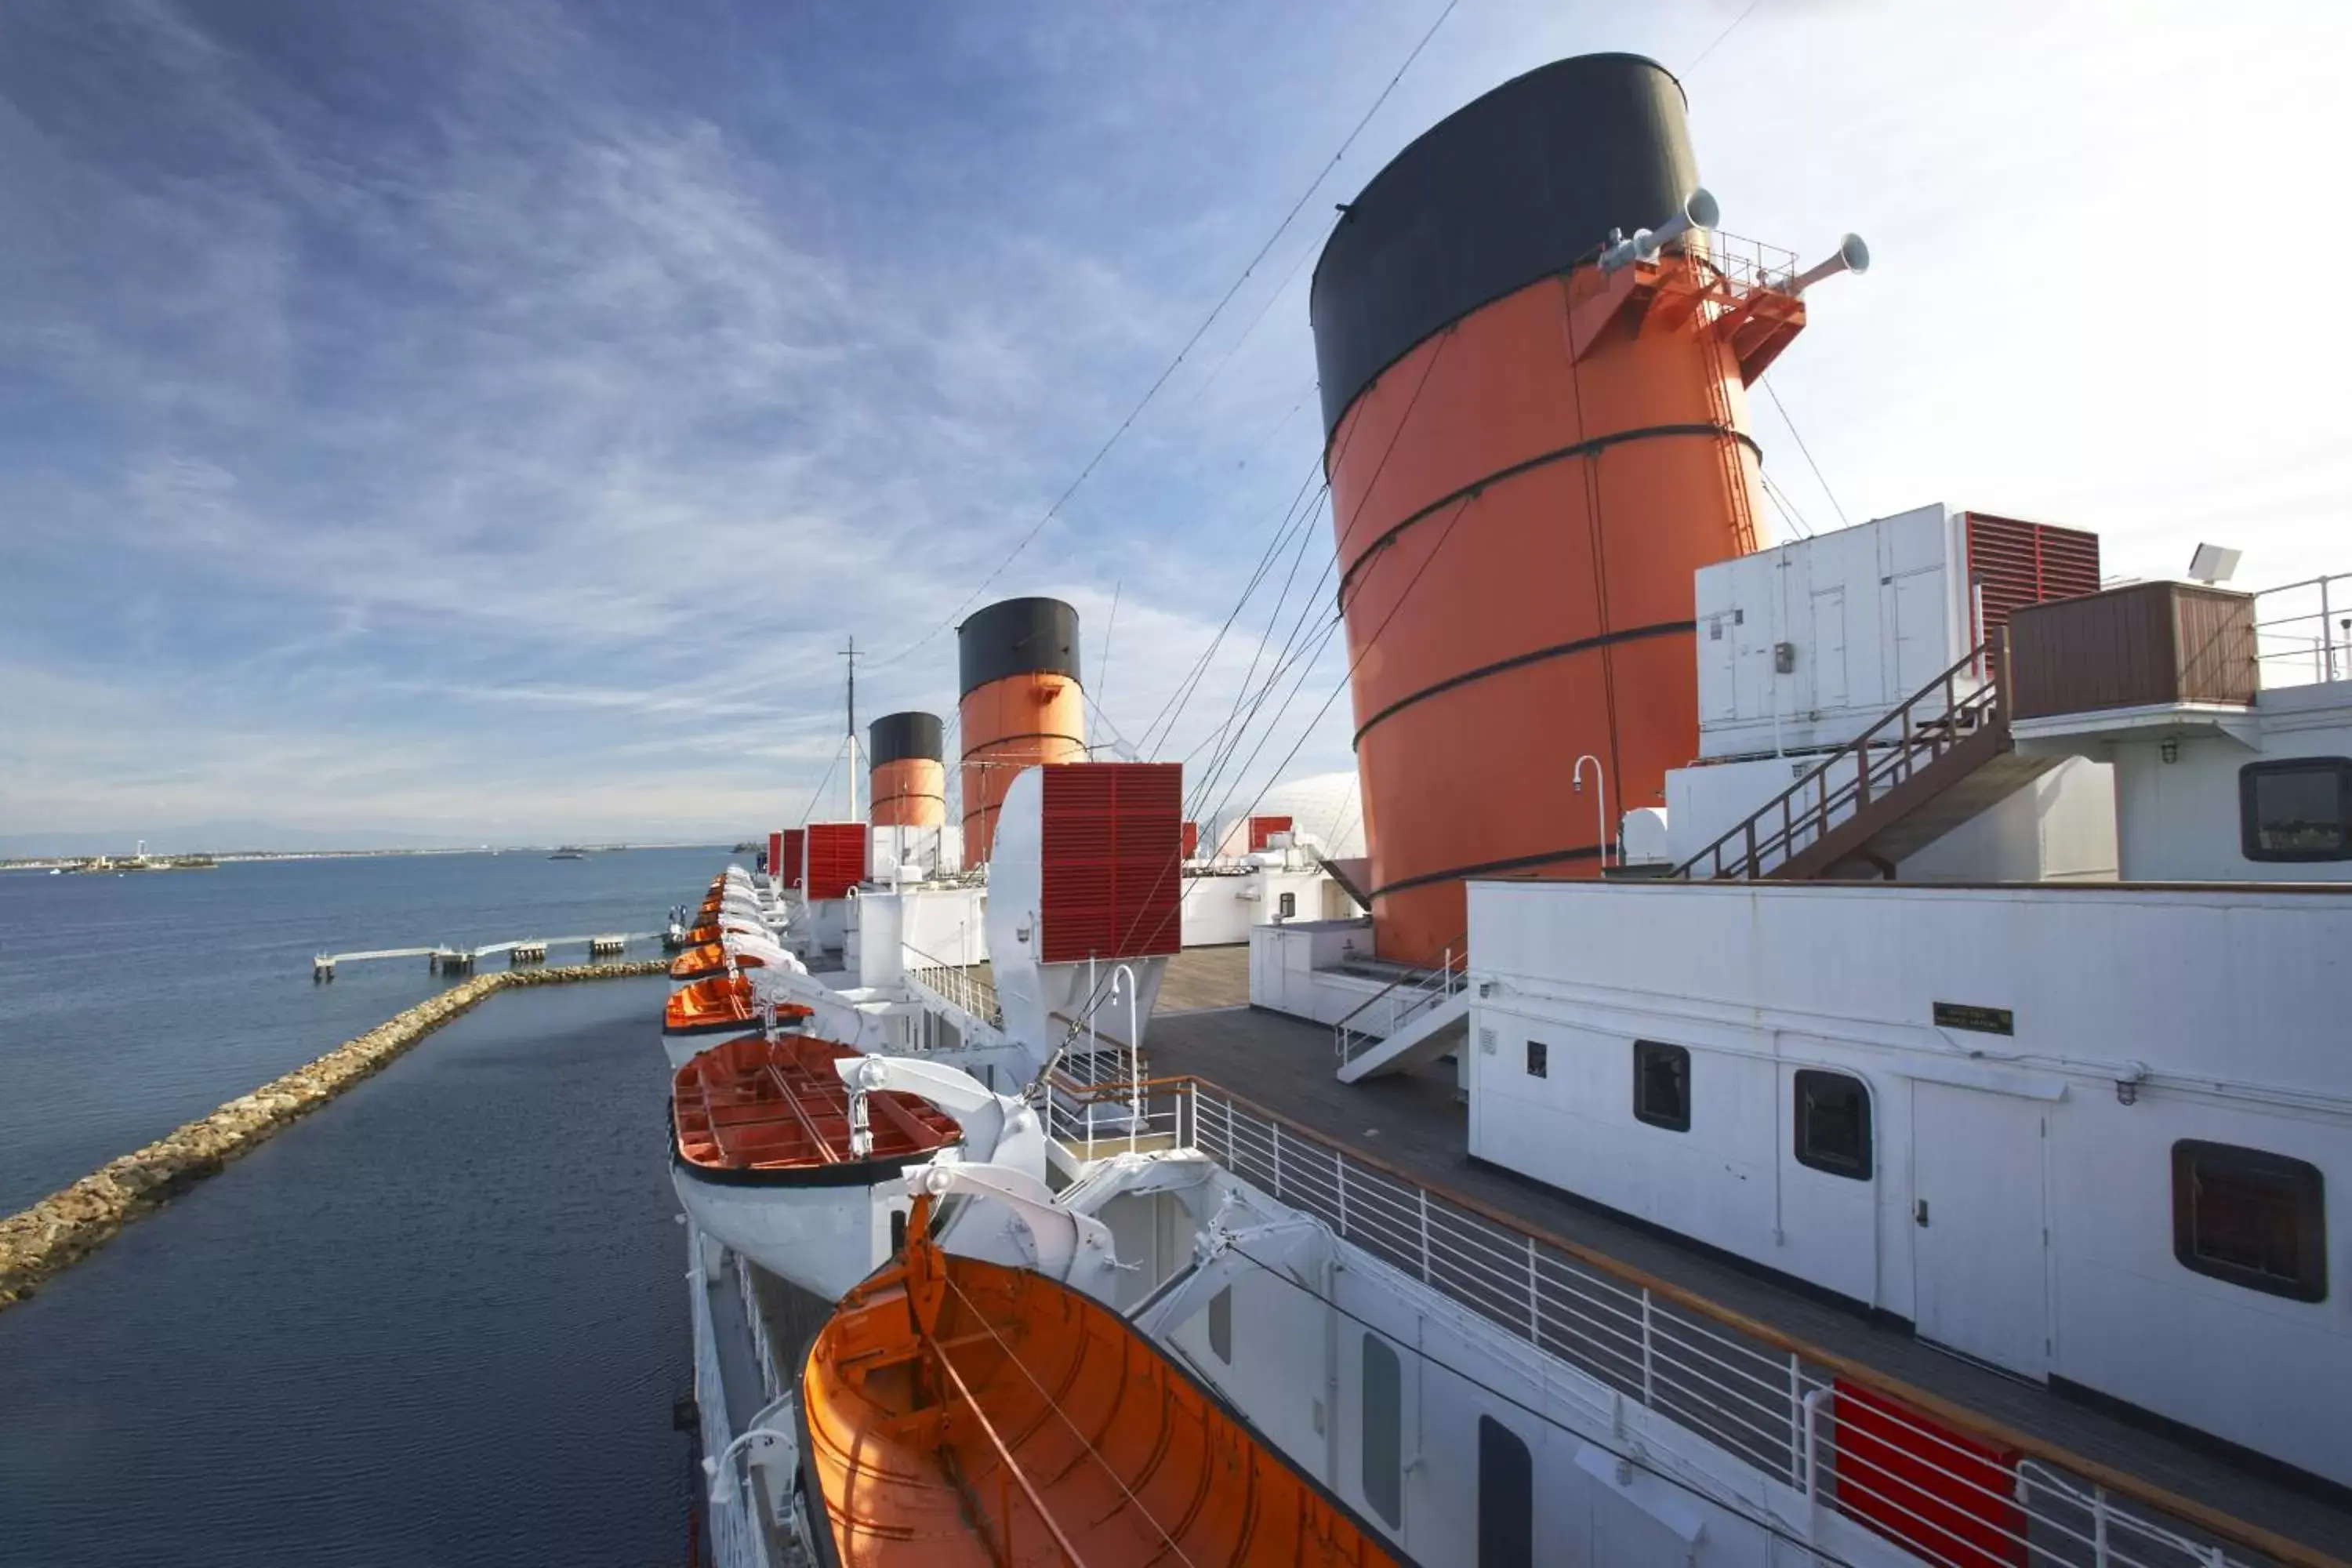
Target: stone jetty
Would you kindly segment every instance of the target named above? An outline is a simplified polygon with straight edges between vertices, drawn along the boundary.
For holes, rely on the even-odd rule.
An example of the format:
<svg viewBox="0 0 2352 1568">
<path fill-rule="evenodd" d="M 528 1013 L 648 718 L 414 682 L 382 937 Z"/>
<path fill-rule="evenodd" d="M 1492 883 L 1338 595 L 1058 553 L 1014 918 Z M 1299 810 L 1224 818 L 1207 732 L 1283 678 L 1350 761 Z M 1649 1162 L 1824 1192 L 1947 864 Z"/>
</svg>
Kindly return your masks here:
<svg viewBox="0 0 2352 1568">
<path fill-rule="evenodd" d="M 433 1032 L 500 989 L 666 973 L 667 960 L 500 972 L 478 975 L 419 1004 L 352 1040 L 187 1124 L 0 1222 L 0 1310 L 30 1295 L 39 1284 L 105 1244 L 130 1221 L 163 1205 L 296 1121 L 388 1065 Z"/>
</svg>

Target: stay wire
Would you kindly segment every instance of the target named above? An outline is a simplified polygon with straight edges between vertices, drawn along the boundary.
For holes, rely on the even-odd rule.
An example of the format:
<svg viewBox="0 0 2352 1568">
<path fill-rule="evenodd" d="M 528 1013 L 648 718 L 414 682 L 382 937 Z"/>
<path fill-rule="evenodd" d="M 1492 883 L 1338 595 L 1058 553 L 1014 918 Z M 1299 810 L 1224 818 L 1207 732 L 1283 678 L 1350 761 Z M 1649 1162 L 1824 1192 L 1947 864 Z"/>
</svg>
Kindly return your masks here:
<svg viewBox="0 0 2352 1568">
<path fill-rule="evenodd" d="M 876 669 L 896 663 L 928 644 L 938 633 L 955 624 L 1020 555 L 1091 475 L 1164 387 L 1346 154 L 1454 9 L 1458 0 L 1449 0 L 1339 146 L 1175 355 L 1150 385 L 1144 395 L 1079 472 L 1002 561 L 944 620 L 905 648 L 868 667 Z"/>
<path fill-rule="evenodd" d="M 1252 1254 L 1237 1243 L 1229 1243 L 1227 1249 L 1276 1280 L 1379 1337 L 1384 1343 L 1396 1346 L 1527 1415 L 1709 1505 L 1723 1508 L 1781 1541 L 1806 1552 L 1814 1561 L 1840 1568 L 1858 1568 L 1853 1563 L 1799 1536 L 1770 1520 L 1748 1511 L 1738 1502 L 1711 1494 L 1632 1453 L 1617 1449 L 1537 1407 L 1459 1369 L 1439 1361 L 1417 1345 L 1409 1345 L 1387 1331 L 1292 1278 Z"/>
<path fill-rule="evenodd" d="M 1772 384 L 1768 380 L 1764 384 L 1769 397 L 1780 415 L 1797 446 L 1838 517 L 1842 526 L 1850 526 L 1850 521 L 1828 483 L 1820 467 L 1813 458 Z"/>
</svg>

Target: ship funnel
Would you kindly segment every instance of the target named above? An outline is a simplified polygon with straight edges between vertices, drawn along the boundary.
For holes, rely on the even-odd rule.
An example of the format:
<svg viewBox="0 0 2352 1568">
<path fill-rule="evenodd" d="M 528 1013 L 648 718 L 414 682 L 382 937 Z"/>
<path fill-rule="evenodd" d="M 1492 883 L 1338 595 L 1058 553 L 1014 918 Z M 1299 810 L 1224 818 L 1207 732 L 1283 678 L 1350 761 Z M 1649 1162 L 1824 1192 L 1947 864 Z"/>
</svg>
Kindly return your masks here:
<svg viewBox="0 0 2352 1568">
<path fill-rule="evenodd" d="M 1086 758 L 1084 698 L 1080 688 L 1078 616 L 1072 605 L 1048 597 L 1003 600 L 975 612 L 958 627 L 961 689 L 963 864 L 970 869 L 989 858 L 997 815 L 1013 779 L 1023 769 L 1042 764 L 1080 762 Z"/>
<path fill-rule="evenodd" d="M 1656 229 L 1639 229 L 1630 237 L 1614 239 L 1600 260 L 1603 271 L 1615 271 L 1633 260 L 1651 261 L 1667 246 L 1695 229 L 1712 229 L 1717 226 L 1721 215 L 1718 202 L 1704 186 L 1695 189 L 1677 214 Z"/>
<path fill-rule="evenodd" d="M 941 721 L 929 712 L 909 711 L 887 715 L 869 725 L 871 825 L 877 827 L 938 827 L 945 822 L 945 786 Z"/>
<path fill-rule="evenodd" d="M 1813 284 L 1843 272 L 1866 273 L 1870 265 L 1870 255 L 1867 246 L 1859 236 L 1849 233 L 1843 237 L 1837 251 L 1826 259 L 1790 279 L 1786 291 L 1793 295 L 1801 294 Z"/>
</svg>

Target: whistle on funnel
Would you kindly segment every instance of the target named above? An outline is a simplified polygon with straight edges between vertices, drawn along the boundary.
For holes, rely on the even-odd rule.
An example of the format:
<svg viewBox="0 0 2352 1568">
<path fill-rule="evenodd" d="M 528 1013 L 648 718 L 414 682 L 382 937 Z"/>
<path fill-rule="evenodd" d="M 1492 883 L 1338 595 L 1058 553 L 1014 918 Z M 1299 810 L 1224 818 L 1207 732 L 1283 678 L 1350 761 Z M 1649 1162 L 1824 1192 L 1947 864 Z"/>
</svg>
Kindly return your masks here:
<svg viewBox="0 0 2352 1568">
<path fill-rule="evenodd" d="M 1635 260 L 1653 261 L 1664 247 L 1694 229 L 1713 229 L 1719 220 L 1719 205 L 1711 194 L 1702 187 L 1694 190 L 1678 213 L 1656 229 L 1637 229 L 1630 237 L 1613 230 L 1599 263 L 1602 271 L 1612 272 Z"/>
<path fill-rule="evenodd" d="M 1784 290 L 1790 295 L 1801 295 L 1809 287 L 1832 276 L 1849 271 L 1858 274 L 1867 272 L 1870 263 L 1870 255 L 1867 247 L 1859 236 L 1849 233 L 1843 237 L 1836 252 L 1813 267 L 1790 279 Z"/>
</svg>

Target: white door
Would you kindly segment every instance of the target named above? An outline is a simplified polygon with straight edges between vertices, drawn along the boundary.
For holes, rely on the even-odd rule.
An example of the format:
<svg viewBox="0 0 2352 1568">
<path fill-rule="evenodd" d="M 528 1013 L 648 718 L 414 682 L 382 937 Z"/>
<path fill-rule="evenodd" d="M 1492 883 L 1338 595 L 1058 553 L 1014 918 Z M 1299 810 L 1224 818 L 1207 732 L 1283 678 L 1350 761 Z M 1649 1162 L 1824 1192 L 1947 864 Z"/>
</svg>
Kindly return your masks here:
<svg viewBox="0 0 2352 1568">
<path fill-rule="evenodd" d="M 2047 1108 L 2042 1101 L 1916 1080 L 1913 1086 L 1913 1254 L 1916 1330 L 1921 1337 L 2037 1380 L 2046 1377 L 2050 1362 L 2044 1155 Z"/>
<path fill-rule="evenodd" d="M 1844 594 L 1843 587 L 1816 591 L 1812 595 L 1813 708 L 1827 714 L 1846 709 L 1850 702 L 1847 673 Z"/>
</svg>

